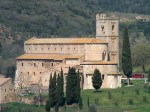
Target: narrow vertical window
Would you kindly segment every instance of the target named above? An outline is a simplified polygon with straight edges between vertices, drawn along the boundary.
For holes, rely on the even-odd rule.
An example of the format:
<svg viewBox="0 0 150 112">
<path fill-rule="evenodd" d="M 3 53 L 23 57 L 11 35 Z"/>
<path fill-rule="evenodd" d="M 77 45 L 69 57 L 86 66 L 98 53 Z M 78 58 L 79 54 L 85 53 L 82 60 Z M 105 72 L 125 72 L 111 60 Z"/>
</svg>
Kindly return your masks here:
<svg viewBox="0 0 150 112">
<path fill-rule="evenodd" d="M 42 63 L 42 66 L 44 66 L 44 63 Z"/>
<path fill-rule="evenodd" d="M 34 68 L 36 65 L 36 63 L 34 63 Z"/>
<path fill-rule="evenodd" d="M 23 67 L 23 62 L 22 65 Z"/>
</svg>

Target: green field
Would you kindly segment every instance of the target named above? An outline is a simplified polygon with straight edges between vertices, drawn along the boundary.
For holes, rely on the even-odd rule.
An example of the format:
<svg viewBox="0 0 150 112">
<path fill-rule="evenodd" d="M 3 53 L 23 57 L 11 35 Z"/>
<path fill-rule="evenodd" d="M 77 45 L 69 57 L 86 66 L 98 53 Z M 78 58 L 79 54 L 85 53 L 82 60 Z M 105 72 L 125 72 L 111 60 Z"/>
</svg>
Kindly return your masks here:
<svg viewBox="0 0 150 112">
<path fill-rule="evenodd" d="M 144 80 L 132 80 L 133 85 L 129 87 L 126 87 L 124 84 L 122 88 L 114 89 L 103 89 L 97 92 L 94 91 L 96 90 L 86 90 L 82 91 L 83 107 L 82 112 L 88 112 L 88 108 L 87 101 L 89 96 L 89 99 L 90 105 L 95 105 L 96 109 L 97 107 L 97 112 L 149 112 L 150 110 L 150 94 L 144 87 Z M 8 103 L 10 104 L 5 104 L 5 106 L 9 107 L 8 112 L 41 112 L 45 112 L 44 108 L 46 108 L 43 106 L 39 107 L 34 105 L 30 105 L 17 103 Z M 68 106 L 60 108 L 60 112 L 80 112 L 80 110 L 77 105 L 71 105 L 73 106 Z M 131 99 L 133 100 L 133 104 L 129 104 L 129 99 Z M 147 101 L 148 102 L 144 102 L 143 100 L 143 96 L 145 96 Z M 139 88 L 139 94 L 134 90 L 137 88 Z M 110 91 L 111 95 L 111 96 L 108 97 L 108 94 Z M 54 112 L 54 110 L 50 111 L 53 112 Z M 3 111 L 6 112 L 8 111 Z M 20 107 L 20 111 L 19 110 Z"/>
</svg>

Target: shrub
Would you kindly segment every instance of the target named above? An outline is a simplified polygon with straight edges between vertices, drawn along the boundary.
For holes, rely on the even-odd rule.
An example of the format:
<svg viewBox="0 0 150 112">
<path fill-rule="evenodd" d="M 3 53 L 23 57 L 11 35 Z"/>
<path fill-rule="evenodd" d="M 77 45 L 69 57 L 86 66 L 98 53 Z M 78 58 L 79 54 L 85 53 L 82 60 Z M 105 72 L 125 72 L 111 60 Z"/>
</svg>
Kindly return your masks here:
<svg viewBox="0 0 150 112">
<path fill-rule="evenodd" d="M 137 95 L 141 94 L 139 92 L 139 88 L 137 87 L 136 86 L 135 91 Z"/>
<path fill-rule="evenodd" d="M 91 105 L 88 109 L 88 112 L 97 112 L 97 109 L 95 105 Z"/>
<path fill-rule="evenodd" d="M 133 105 L 134 104 L 133 99 L 129 99 L 128 102 L 129 105 Z"/>
<path fill-rule="evenodd" d="M 145 96 L 143 96 L 143 102 L 147 102 L 147 97 Z"/>
<path fill-rule="evenodd" d="M 122 91 L 122 95 L 126 94 L 124 93 L 126 92 Z"/>
<path fill-rule="evenodd" d="M 150 93 L 150 84 L 148 87 L 148 93 Z"/>
<path fill-rule="evenodd" d="M 117 108 L 119 104 L 118 102 L 114 102 L 114 104 Z"/>
<path fill-rule="evenodd" d="M 108 99 L 111 99 L 112 97 L 111 93 L 109 91 L 108 93 Z"/>
<path fill-rule="evenodd" d="M 95 105 L 99 105 L 99 99 L 97 98 L 95 98 Z"/>
</svg>

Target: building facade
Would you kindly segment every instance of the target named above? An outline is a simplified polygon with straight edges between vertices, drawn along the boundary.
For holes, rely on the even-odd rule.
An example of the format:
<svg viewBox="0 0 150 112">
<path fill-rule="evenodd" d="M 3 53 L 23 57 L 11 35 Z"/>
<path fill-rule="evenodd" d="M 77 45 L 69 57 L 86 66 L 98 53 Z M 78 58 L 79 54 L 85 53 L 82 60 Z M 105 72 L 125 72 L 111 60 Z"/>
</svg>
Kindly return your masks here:
<svg viewBox="0 0 150 112">
<path fill-rule="evenodd" d="M 13 91 L 12 86 L 12 82 L 11 78 L 0 78 L 0 105 L 2 103 L 6 103 L 12 101 L 12 96 L 11 98 L 12 93 L 12 89 Z"/>
<path fill-rule="evenodd" d="M 73 67 L 80 71 L 81 81 L 81 89 L 93 89 L 92 84 L 92 80 L 91 78 L 96 68 L 100 70 L 103 80 L 102 88 L 116 88 L 121 87 L 121 75 L 119 72 L 119 31 L 118 27 L 119 25 L 118 18 L 111 17 L 107 17 L 105 13 L 98 13 L 96 16 L 96 38 L 38 38 L 34 37 L 28 40 L 24 44 L 24 51 L 25 53 L 17 58 L 17 62 L 16 81 L 15 80 L 16 87 L 29 87 L 34 84 L 39 84 L 44 87 L 48 87 L 50 75 L 51 75 L 55 72 L 59 73 L 62 67 L 64 74 L 64 81 L 66 82 L 67 73 L 69 67 Z"/>
</svg>

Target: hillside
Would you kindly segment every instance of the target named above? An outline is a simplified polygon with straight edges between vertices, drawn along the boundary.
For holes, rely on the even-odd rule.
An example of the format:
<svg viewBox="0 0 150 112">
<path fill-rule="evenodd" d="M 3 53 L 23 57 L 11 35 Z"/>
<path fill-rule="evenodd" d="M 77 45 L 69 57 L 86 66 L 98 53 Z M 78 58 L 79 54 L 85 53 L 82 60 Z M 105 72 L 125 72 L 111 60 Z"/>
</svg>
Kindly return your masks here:
<svg viewBox="0 0 150 112">
<path fill-rule="evenodd" d="M 69 37 L 73 36 L 82 37 L 91 37 L 95 36 L 95 14 L 99 11 L 105 11 L 109 14 L 113 14 L 118 15 L 123 18 L 125 17 L 128 21 L 120 24 L 120 32 L 127 24 L 131 30 L 132 34 L 132 41 L 134 42 L 136 38 L 140 38 L 142 32 L 146 39 L 150 41 L 150 22 L 144 23 L 134 21 L 135 16 L 141 14 L 149 17 L 150 13 L 150 0 L 87 0 L 76 0 L 78 1 L 72 0 L 33 0 L 0 0 L 0 38 L 2 46 L 0 61 L 1 73 L 4 74 L 8 74 L 8 66 L 11 66 L 15 65 L 15 58 L 23 52 L 23 41 L 32 36 L 43 37 Z M 133 12 L 135 15 L 134 17 Z M 129 20 L 132 19 L 132 21 Z"/>
</svg>

